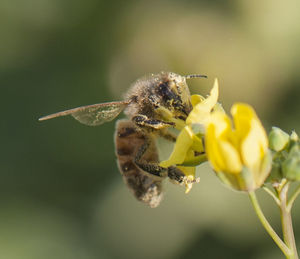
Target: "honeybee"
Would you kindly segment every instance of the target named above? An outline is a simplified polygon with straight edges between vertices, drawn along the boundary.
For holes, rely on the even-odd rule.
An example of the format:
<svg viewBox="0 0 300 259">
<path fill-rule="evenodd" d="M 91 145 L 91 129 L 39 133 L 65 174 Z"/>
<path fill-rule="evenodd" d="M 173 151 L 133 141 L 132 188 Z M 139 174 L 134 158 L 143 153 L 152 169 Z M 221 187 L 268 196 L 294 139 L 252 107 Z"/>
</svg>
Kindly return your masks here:
<svg viewBox="0 0 300 259">
<path fill-rule="evenodd" d="M 203 75 L 191 75 L 183 76 L 170 72 L 162 72 L 144 77 L 136 81 L 131 87 L 124 97 L 124 101 L 109 102 L 79 107 L 45 116 L 38 119 L 42 121 L 71 114 L 75 119 L 84 124 L 91 126 L 96 126 L 115 119 L 123 110 L 128 119 L 121 119 L 116 122 L 116 129 L 114 138 L 115 146 L 115 150 L 118 166 L 125 182 L 136 198 L 146 204 L 153 208 L 159 205 L 163 195 L 162 190 L 162 181 L 168 177 L 172 182 L 181 184 L 185 176 L 176 166 L 172 166 L 165 168 L 159 166 L 158 149 L 157 151 L 156 140 L 158 136 L 165 138 L 171 141 L 176 141 L 176 136 L 169 130 L 172 128 L 177 128 L 183 125 L 192 108 L 190 100 L 190 92 L 186 80 L 192 78 L 207 77 Z"/>
</svg>

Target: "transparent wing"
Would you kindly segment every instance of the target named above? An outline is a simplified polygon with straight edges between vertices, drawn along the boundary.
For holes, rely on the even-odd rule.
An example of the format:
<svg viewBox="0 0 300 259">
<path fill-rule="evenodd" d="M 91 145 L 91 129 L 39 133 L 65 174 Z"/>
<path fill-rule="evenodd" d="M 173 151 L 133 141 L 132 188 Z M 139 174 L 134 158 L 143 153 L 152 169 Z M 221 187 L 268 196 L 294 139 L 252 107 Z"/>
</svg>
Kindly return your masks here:
<svg viewBox="0 0 300 259">
<path fill-rule="evenodd" d="M 84 124 L 91 126 L 96 126 L 112 120 L 118 116 L 124 109 L 129 103 L 128 101 L 121 101 L 119 102 L 112 102 L 96 104 L 85 106 L 75 108 L 45 116 L 40 118 L 39 121 L 42 121 L 54 118 L 63 116 L 72 115 L 75 119 Z"/>
</svg>

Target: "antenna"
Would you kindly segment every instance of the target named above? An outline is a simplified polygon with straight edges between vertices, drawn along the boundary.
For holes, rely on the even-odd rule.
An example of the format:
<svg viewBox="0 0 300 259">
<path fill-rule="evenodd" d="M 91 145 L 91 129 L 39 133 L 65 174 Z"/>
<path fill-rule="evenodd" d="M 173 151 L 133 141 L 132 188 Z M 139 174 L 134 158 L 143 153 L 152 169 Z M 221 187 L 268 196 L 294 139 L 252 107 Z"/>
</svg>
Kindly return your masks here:
<svg viewBox="0 0 300 259">
<path fill-rule="evenodd" d="M 198 78 L 207 78 L 207 76 L 205 75 L 195 74 L 191 74 L 193 75 L 189 75 L 183 76 L 187 79 Z"/>
</svg>

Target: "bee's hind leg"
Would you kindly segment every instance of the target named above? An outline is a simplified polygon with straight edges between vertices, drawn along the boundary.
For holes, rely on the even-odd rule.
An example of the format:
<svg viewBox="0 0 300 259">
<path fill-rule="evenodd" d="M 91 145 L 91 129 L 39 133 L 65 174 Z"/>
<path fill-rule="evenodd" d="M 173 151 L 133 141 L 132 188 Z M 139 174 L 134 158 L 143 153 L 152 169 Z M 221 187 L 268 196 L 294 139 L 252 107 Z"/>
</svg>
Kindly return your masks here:
<svg viewBox="0 0 300 259">
<path fill-rule="evenodd" d="M 168 176 L 169 178 L 177 183 L 183 183 L 184 178 L 185 176 L 183 172 L 178 169 L 178 168 L 174 166 L 171 166 L 167 168 L 168 172 Z"/>
<path fill-rule="evenodd" d="M 167 174 L 167 169 L 160 166 L 156 163 L 154 163 L 148 162 L 143 159 L 142 158 L 144 154 L 145 154 L 152 143 L 151 139 L 150 138 L 145 136 L 145 138 L 146 138 L 144 143 L 139 149 L 134 160 L 135 164 L 144 171 L 153 175 L 160 177 L 165 177 Z"/>
<path fill-rule="evenodd" d="M 177 136 L 171 132 L 170 132 L 166 130 L 161 130 L 163 131 L 159 131 L 159 135 L 167 140 L 172 142 L 176 142 Z"/>
<path fill-rule="evenodd" d="M 172 180 L 173 180 L 178 183 L 182 183 L 185 175 L 180 171 L 177 167 L 173 166 L 166 168 L 160 166 L 156 163 L 150 163 L 142 159 L 143 155 L 144 155 L 151 144 L 151 140 L 147 137 L 145 142 L 140 148 L 138 151 L 134 161 L 136 165 L 144 171 L 155 176 L 161 177 L 165 177 L 167 176 Z"/>
</svg>

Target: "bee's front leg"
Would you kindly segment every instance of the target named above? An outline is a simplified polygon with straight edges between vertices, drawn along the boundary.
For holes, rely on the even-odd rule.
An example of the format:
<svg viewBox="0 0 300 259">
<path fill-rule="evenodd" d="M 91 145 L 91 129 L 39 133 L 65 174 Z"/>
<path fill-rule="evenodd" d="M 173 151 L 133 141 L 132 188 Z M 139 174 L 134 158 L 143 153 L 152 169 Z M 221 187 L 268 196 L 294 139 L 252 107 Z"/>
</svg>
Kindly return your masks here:
<svg viewBox="0 0 300 259">
<path fill-rule="evenodd" d="M 167 128 L 170 127 L 174 127 L 176 123 L 172 122 L 168 122 L 160 120 L 153 119 L 149 119 L 147 116 L 143 115 L 137 115 L 132 118 L 132 121 L 139 127 L 145 128 L 158 130 L 160 136 L 172 142 L 175 142 L 176 140 L 176 136 L 170 132 L 167 131 Z"/>
<path fill-rule="evenodd" d="M 171 126 L 175 126 L 175 123 L 171 122 L 162 121 L 162 120 L 153 119 L 149 119 L 147 116 L 143 115 L 137 115 L 133 117 L 132 120 L 137 126 L 141 127 L 145 127 L 158 130 L 163 129 L 164 129 Z"/>
</svg>

